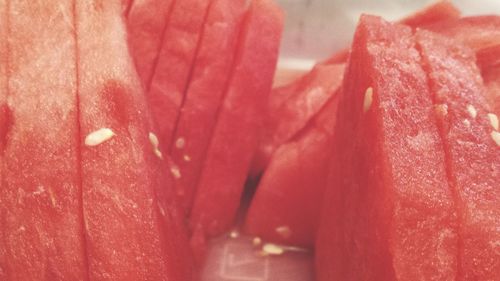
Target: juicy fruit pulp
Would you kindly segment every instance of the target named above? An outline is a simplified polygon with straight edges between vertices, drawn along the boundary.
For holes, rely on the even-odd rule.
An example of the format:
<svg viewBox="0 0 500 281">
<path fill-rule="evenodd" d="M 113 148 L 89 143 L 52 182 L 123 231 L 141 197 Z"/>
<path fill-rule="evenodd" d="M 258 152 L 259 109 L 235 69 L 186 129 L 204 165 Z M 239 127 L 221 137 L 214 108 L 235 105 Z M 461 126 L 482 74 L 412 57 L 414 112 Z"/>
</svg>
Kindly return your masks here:
<svg viewBox="0 0 500 281">
<path fill-rule="evenodd" d="M 83 231 L 81 192 L 78 157 L 78 136 L 75 44 L 71 19 L 73 15 L 71 1 L 60 1 L 58 6 L 51 5 L 48 1 L 2 1 L 0 3 L 1 47 L 0 60 L 1 70 L 0 100 L 2 129 L 0 159 L 0 225 L 0 280 L 86 280 L 87 276 Z M 55 65 L 54 60 L 65 63 Z"/>
<path fill-rule="evenodd" d="M 165 168 L 152 136 L 154 132 L 138 78 L 130 60 L 121 15 L 123 11 L 121 0 L 111 1 L 58 1 L 58 5 L 42 1 L 0 1 L 2 20 L 0 54 L 1 75 L 0 105 L 2 140 L 1 144 L 0 243 L 0 278 L 5 280 L 192 280 L 193 276 L 186 235 L 172 196 L 171 179 L 165 176 Z"/>
<path fill-rule="evenodd" d="M 317 65 L 313 71 L 296 82 L 284 88 L 275 90 L 272 94 L 284 95 L 291 93 L 287 99 L 278 105 L 270 105 L 277 110 L 271 110 L 267 129 L 268 135 L 261 142 L 261 147 L 265 145 L 268 149 L 261 149 L 256 155 L 269 164 L 261 178 L 247 214 L 245 230 L 250 233 L 275 242 L 311 247 L 313 245 L 320 214 L 322 198 L 325 186 L 329 160 L 332 153 L 332 141 L 335 124 L 340 86 L 343 76 L 344 65 Z M 278 98 L 271 98 L 271 102 Z"/>
<path fill-rule="evenodd" d="M 170 151 L 175 168 L 179 172 L 176 176 L 176 190 L 185 208 L 189 212 L 193 203 L 197 185 L 209 144 L 217 118 L 217 112 L 222 100 L 230 75 L 245 9 L 242 0 L 214 0 L 209 9 L 193 70 L 175 127 L 175 133 L 171 143 Z"/>
<path fill-rule="evenodd" d="M 119 4 L 112 2 L 103 3 L 100 9 L 93 9 L 90 3 L 82 1 L 77 3 L 78 21 L 77 29 L 79 53 L 79 71 L 80 123 L 82 135 L 86 136 L 102 128 L 111 128 L 115 135 L 110 139 L 96 146 L 82 145 L 82 182 L 85 224 L 87 237 L 90 277 L 99 280 L 160 280 L 166 277 L 181 280 L 190 279 L 189 272 L 178 272 L 184 267 L 178 267 L 172 255 L 180 248 L 174 244 L 183 242 L 176 236 L 179 232 L 170 229 L 180 225 L 174 224 L 169 205 L 165 206 L 158 192 L 162 188 L 168 188 L 158 175 L 153 161 L 158 160 L 149 137 L 151 131 L 146 113 L 146 104 L 128 56 L 123 25 L 113 25 L 117 21 Z M 95 68 L 106 61 L 107 68 Z M 97 31 L 107 36 L 94 37 Z"/>
<path fill-rule="evenodd" d="M 158 128 L 158 138 L 160 141 L 161 152 L 169 153 L 173 137 L 177 119 L 179 115 L 193 68 L 194 61 L 201 42 L 201 38 L 211 1 L 205 0 L 183 0 L 181 1 L 176 1 L 164 31 L 163 40 L 153 72 L 150 83 L 146 85 L 146 96 L 149 102 L 153 116 L 156 121 Z M 136 60 L 142 60 L 142 57 L 136 57 Z"/>
<path fill-rule="evenodd" d="M 435 106 L 440 109 L 437 115 L 446 155 L 448 175 L 451 186 L 455 194 L 459 219 L 459 232 L 460 246 L 458 254 L 459 260 L 458 269 L 460 273 L 458 280 L 500 280 L 500 257 L 497 244 L 500 239 L 500 191 L 499 187 L 500 177 L 500 156 L 498 146 L 492 138 L 492 133 L 499 129 L 492 126 L 488 117 L 491 110 L 484 96 L 485 90 L 479 70 L 475 63 L 473 51 L 454 41 L 425 31 L 419 31 L 417 37 L 424 64 L 428 73 Z"/>
<path fill-rule="evenodd" d="M 456 275 L 457 225 L 453 198 L 447 181 L 443 148 L 434 118 L 430 93 L 427 87 L 427 78 L 419 63 L 420 59 L 410 27 L 385 22 L 376 17 L 362 16 L 355 34 L 350 60 L 345 74 L 343 92 L 339 105 L 335 146 L 340 148 L 332 159 L 332 173 L 325 200 L 323 216 L 316 246 L 317 272 L 319 280 L 454 280 Z"/>
<path fill-rule="evenodd" d="M 244 185 L 253 155 L 256 149 L 258 130 L 263 121 L 264 111 L 272 85 L 272 79 L 278 56 L 279 42 L 283 26 L 283 16 L 281 11 L 271 0 L 257 0 L 252 2 L 246 17 L 236 56 L 234 65 L 222 104 L 219 111 L 198 185 L 197 192 L 191 218 L 191 223 L 195 229 L 202 229 L 207 233 L 213 235 L 222 233 L 233 223 L 238 209 Z"/>
<path fill-rule="evenodd" d="M 152 78 L 155 67 L 162 44 L 163 36 L 165 32 L 175 0 L 144 0 L 140 1 L 132 1 L 128 5 L 127 22 L 129 42 L 132 58 L 141 58 L 135 60 L 137 72 L 143 84 L 147 90 Z"/>
</svg>

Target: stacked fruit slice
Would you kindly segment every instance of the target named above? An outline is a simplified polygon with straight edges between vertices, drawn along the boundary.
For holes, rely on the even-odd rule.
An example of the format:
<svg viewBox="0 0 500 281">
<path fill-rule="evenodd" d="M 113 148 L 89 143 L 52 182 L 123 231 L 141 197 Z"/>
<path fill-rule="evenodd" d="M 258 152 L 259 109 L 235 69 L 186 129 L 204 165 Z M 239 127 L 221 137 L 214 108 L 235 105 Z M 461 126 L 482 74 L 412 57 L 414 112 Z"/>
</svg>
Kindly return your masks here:
<svg viewBox="0 0 500 281">
<path fill-rule="evenodd" d="M 236 215 L 250 163 L 257 146 L 261 124 L 263 120 L 276 64 L 283 21 L 281 11 L 271 0 L 252 0 L 248 6 L 245 1 L 221 0 L 191 0 L 187 1 L 174 1 L 161 34 L 156 26 L 157 20 L 150 23 L 156 28 L 145 28 L 143 22 L 134 18 L 135 14 L 147 13 L 155 1 L 133 4 L 127 19 L 130 32 L 130 47 L 139 72 L 144 73 L 141 78 L 159 130 L 158 138 L 162 152 L 170 158 L 170 171 L 175 179 L 174 191 L 191 221 L 190 225 L 193 232 L 193 244 L 203 243 L 205 234 L 214 235 L 222 233 L 230 227 Z M 160 33 L 163 38 L 161 42 L 156 38 Z M 143 40 L 143 36 L 155 38 Z"/>
<path fill-rule="evenodd" d="M 172 181 L 167 176 L 143 93 L 128 53 L 125 29 L 121 19 L 122 1 L 60 1 L 55 5 L 49 1 L 1 1 L 2 23 L 1 82 L 1 168 L 0 217 L 2 227 L 0 233 L 0 278 L 6 280 L 192 280 L 194 276 L 187 238 L 171 191 Z"/>
<path fill-rule="evenodd" d="M 486 89 L 476 64 L 474 51 L 454 40 L 423 30 L 414 32 L 407 26 L 391 24 L 373 16 L 363 16 L 358 24 L 344 81 L 343 93 L 340 101 L 334 147 L 343 147 L 333 156 L 331 174 L 316 246 L 318 280 L 414 280 L 422 278 L 426 280 L 495 280 L 500 278 L 500 265 L 498 252 L 500 191 L 498 185 L 500 174 L 498 119 L 485 98 Z"/>
</svg>

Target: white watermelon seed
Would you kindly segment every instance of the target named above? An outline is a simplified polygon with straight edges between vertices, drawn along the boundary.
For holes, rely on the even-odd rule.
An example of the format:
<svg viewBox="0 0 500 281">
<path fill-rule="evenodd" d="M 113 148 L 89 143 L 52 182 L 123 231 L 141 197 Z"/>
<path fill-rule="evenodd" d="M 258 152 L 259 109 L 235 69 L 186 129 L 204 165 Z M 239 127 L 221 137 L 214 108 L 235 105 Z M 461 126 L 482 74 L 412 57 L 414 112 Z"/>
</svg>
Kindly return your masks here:
<svg viewBox="0 0 500 281">
<path fill-rule="evenodd" d="M 229 235 L 230 237 L 230 238 L 234 239 L 238 238 L 240 234 L 239 233 L 237 230 L 232 230 L 234 231 L 231 231 Z"/>
<path fill-rule="evenodd" d="M 488 117 L 491 125 L 494 129 L 494 130 L 498 131 L 499 129 L 499 120 L 496 114 L 492 113 L 488 113 Z"/>
<path fill-rule="evenodd" d="M 170 170 L 175 179 L 180 179 L 181 177 L 181 173 L 178 167 L 176 166 L 172 166 Z"/>
<path fill-rule="evenodd" d="M 262 242 L 261 238 L 259 237 L 254 237 L 252 241 L 253 245 L 256 246 L 260 245 Z"/>
<path fill-rule="evenodd" d="M 496 131 L 492 131 L 491 134 L 491 136 L 494 141 L 497 145 L 498 146 L 500 146 L 500 133 Z"/>
<path fill-rule="evenodd" d="M 279 235 L 286 239 L 287 238 L 289 238 L 291 236 L 292 232 L 290 228 L 291 227 L 285 226 L 279 226 L 281 227 L 277 227 L 275 230 Z"/>
<path fill-rule="evenodd" d="M 153 147 L 157 148 L 159 145 L 159 141 L 157 137 L 154 133 L 150 132 L 149 133 L 149 139 L 151 143 L 153 146 Z"/>
<path fill-rule="evenodd" d="M 154 154 L 158 157 L 158 158 L 163 159 L 163 157 L 162 153 L 159 149 L 159 142 L 158 138 L 154 133 L 150 132 L 149 133 L 149 138 L 150 142 L 152 145 Z"/>
<path fill-rule="evenodd" d="M 275 244 L 269 243 L 265 243 L 262 249 L 264 253 L 264 254 L 273 255 L 280 255 L 284 253 L 284 249 L 282 247 Z"/>
<path fill-rule="evenodd" d="M 364 112 L 367 112 L 370 108 L 372 104 L 373 100 L 373 89 L 372 87 L 368 87 L 365 92 L 364 98 L 363 109 Z"/>
<path fill-rule="evenodd" d="M 184 148 L 185 144 L 185 139 L 183 137 L 179 137 L 176 141 L 175 145 L 176 147 L 176 148 L 180 149 Z"/>
<path fill-rule="evenodd" d="M 113 137 L 115 136 L 115 134 L 111 129 L 107 128 L 102 128 L 98 130 L 91 133 L 86 136 L 85 141 L 85 145 L 88 146 L 96 146 L 101 144 L 109 140 Z"/>
<path fill-rule="evenodd" d="M 469 114 L 472 118 L 476 118 L 477 115 L 477 111 L 474 106 L 469 104 L 468 106 L 467 104 L 467 110 Z"/>
<path fill-rule="evenodd" d="M 448 114 L 448 108 L 447 104 L 437 104 L 435 108 L 437 113 L 444 117 L 445 116 Z"/>
<path fill-rule="evenodd" d="M 188 155 L 184 155 L 183 157 L 184 161 L 188 162 L 191 161 L 191 157 Z"/>
<path fill-rule="evenodd" d="M 468 119 L 464 119 L 463 122 L 466 127 L 470 127 L 470 125 L 471 125 L 469 120 Z"/>
</svg>

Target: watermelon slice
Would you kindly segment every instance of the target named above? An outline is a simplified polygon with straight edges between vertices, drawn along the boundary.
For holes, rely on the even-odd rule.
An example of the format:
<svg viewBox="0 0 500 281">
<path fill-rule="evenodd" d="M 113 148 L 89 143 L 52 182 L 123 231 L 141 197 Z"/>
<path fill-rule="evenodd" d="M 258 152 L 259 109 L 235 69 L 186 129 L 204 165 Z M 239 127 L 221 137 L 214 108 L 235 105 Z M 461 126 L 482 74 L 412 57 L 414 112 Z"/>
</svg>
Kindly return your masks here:
<svg viewBox="0 0 500 281">
<path fill-rule="evenodd" d="M 331 65 L 316 65 L 313 70 L 293 83 L 283 87 L 275 89 L 271 93 L 269 105 L 269 113 L 258 149 L 253 161 L 251 174 L 254 175 L 260 174 L 266 167 L 274 151 L 282 144 L 289 140 L 305 127 L 308 122 L 320 111 L 335 92 L 341 83 L 344 68 L 344 64 L 335 64 Z"/>
<path fill-rule="evenodd" d="M 127 16 L 127 22 L 128 40 L 131 54 L 134 59 L 135 65 L 140 78 L 145 88 L 149 90 L 149 85 L 153 76 L 153 72 L 158 59 L 166 29 L 168 24 L 171 11 L 176 0 L 142 0 L 140 1 L 133 1 L 128 5 L 131 5 Z"/>
<path fill-rule="evenodd" d="M 263 117 L 271 88 L 278 55 L 280 39 L 283 26 L 283 14 L 279 7 L 270 0 L 256 0 L 251 2 L 250 9 L 247 14 L 243 32 L 240 40 L 233 70 L 223 103 L 220 109 L 215 127 L 198 185 L 196 196 L 191 215 L 191 223 L 194 229 L 201 231 L 209 235 L 215 235 L 227 230 L 232 224 L 238 209 L 245 182 L 252 158 L 258 143 L 258 129 L 262 125 Z"/>
<path fill-rule="evenodd" d="M 245 9 L 244 0 L 214 0 L 208 13 L 194 67 L 177 122 L 174 136 L 170 150 L 174 164 L 171 169 L 176 180 L 176 190 L 186 211 L 190 210 L 197 182 L 199 178 L 212 132 L 216 119 L 219 106 L 226 86 L 239 36 L 240 28 Z"/>
<path fill-rule="evenodd" d="M 446 155 L 448 176 L 456 197 L 459 217 L 459 236 L 460 240 L 458 269 L 460 273 L 459 280 L 500 280 L 500 191 L 499 187 L 500 179 L 500 133 L 498 133 L 498 117 L 493 114 L 484 96 L 485 89 L 481 77 L 480 72 L 475 63 L 473 51 L 464 47 L 456 41 L 422 31 L 417 33 L 418 43 L 421 50 L 423 60 L 428 72 L 435 105 L 438 110 L 438 122 L 443 140 Z"/>
<path fill-rule="evenodd" d="M 182 233 L 176 229 L 175 216 L 165 204 L 167 201 L 160 192 L 167 182 L 157 175 L 161 171 L 158 163 L 162 158 L 153 129 L 148 129 L 149 119 L 143 94 L 131 60 L 128 54 L 124 27 L 121 21 L 121 5 L 118 1 L 76 1 L 77 20 L 78 68 L 79 77 L 78 86 L 80 113 L 82 176 L 83 209 L 85 224 L 88 260 L 89 278 L 95 280 L 192 280 L 191 272 L 183 272 L 189 266 L 181 266 L 183 254 L 180 249 L 187 251 L 188 245 L 179 238 Z"/>
<path fill-rule="evenodd" d="M 333 172 L 325 200 L 325 208 L 316 246 L 317 274 L 319 280 L 455 280 L 457 273 L 457 222 L 453 197 L 448 183 L 445 166 L 445 156 L 435 120 L 426 75 L 419 64 L 420 60 L 411 28 L 386 22 L 377 17 L 361 16 L 355 35 L 349 65 L 346 71 L 342 95 L 339 105 L 335 143 L 338 149 L 332 160 Z"/>
<path fill-rule="evenodd" d="M 73 23 L 72 1 L 57 1 L 57 6 L 51 1 L 38 1 L 21 0 L 17 1 L 0 1 L 1 41 L 1 67 L 0 121 L 1 125 L 0 188 L 0 280 L 87 280 L 86 260 L 82 213 L 81 191 L 78 156 L 78 132 L 75 43 Z"/>
<path fill-rule="evenodd" d="M 168 26 L 163 37 L 162 47 L 159 53 L 153 76 L 147 92 L 147 98 L 159 129 L 158 137 L 162 151 L 168 152 L 169 151 L 174 132 L 174 129 L 192 68 L 195 56 L 198 48 L 203 25 L 205 21 L 209 6 L 210 0 L 184 0 L 175 2 Z"/>
<path fill-rule="evenodd" d="M 290 244 L 308 247 L 313 246 L 321 212 L 321 202 L 323 197 L 327 179 L 329 159 L 332 154 L 333 143 L 332 143 L 336 117 L 339 93 L 334 90 L 334 94 L 318 115 L 296 136 L 288 142 L 280 146 L 273 155 L 270 163 L 260 181 L 255 195 L 249 208 L 245 224 L 245 228 L 248 233 L 262 237 L 266 240 L 284 244 Z"/>
</svg>

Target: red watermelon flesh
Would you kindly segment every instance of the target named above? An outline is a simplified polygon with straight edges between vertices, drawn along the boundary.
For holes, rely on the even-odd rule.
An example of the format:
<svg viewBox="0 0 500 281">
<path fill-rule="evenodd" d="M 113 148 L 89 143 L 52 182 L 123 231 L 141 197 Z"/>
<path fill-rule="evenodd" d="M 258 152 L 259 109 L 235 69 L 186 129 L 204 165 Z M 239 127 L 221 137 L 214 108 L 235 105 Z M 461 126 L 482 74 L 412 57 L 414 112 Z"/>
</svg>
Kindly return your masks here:
<svg viewBox="0 0 500 281">
<path fill-rule="evenodd" d="M 193 71 L 177 122 L 174 136 L 170 150 L 173 162 L 172 171 L 176 180 L 176 190 L 183 205 L 188 212 L 191 207 L 197 182 L 202 169 L 207 149 L 216 119 L 218 110 L 230 73 L 234 55 L 239 36 L 239 32 L 245 9 L 244 0 L 214 0 L 210 7 L 201 40 L 200 49 L 197 54 Z"/>
<path fill-rule="evenodd" d="M 131 2 L 127 18 L 128 44 L 129 42 L 130 52 L 134 60 L 136 68 L 144 88 L 149 89 L 149 85 L 153 76 L 153 72 L 158 59 L 166 28 L 168 24 L 171 11 L 176 0 L 139 0 Z"/>
<path fill-rule="evenodd" d="M 455 39 L 470 47 L 476 52 L 478 63 L 480 68 L 483 69 L 500 64 L 500 60 L 497 55 L 498 53 L 500 42 L 500 16 L 490 15 L 492 16 L 480 16 L 466 17 L 458 19 L 445 21 L 440 22 L 426 26 L 424 28 Z"/>
<path fill-rule="evenodd" d="M 476 16 L 472 17 L 466 17 L 456 20 L 452 20 L 439 23 L 425 27 L 427 29 L 457 40 L 472 48 L 476 52 L 477 63 L 482 72 L 484 81 L 489 89 L 486 94 L 491 105 L 496 113 L 500 114 L 500 95 L 498 90 L 500 84 L 499 80 L 500 74 L 500 16 Z"/>
<path fill-rule="evenodd" d="M 7 78 L 7 59 L 8 55 L 7 48 L 7 26 L 6 22 L 7 14 L 7 6 L 5 0 L 0 0 L 0 190 L 3 190 L 4 174 L 3 153 L 8 133 L 10 120 L 8 118 L 10 111 L 7 104 L 8 81 Z M 7 261 L 6 256 L 6 248 L 4 243 L 5 239 L 2 231 L 0 231 L 0 280 L 7 280 L 7 272 L 5 266 Z M 0 224 L 5 225 L 4 219 L 2 215 L 0 215 Z"/>
<path fill-rule="evenodd" d="M 192 280 L 179 269 L 179 249 L 187 250 L 188 246 L 179 239 L 179 231 L 174 230 L 175 225 L 169 209 L 163 208 L 162 203 L 166 202 L 159 192 L 165 183 L 156 176 L 160 171 L 153 159 L 159 155 L 155 153 L 154 141 L 150 141 L 145 101 L 132 62 L 128 56 L 124 27 L 121 21 L 120 1 L 76 1 L 77 20 L 78 68 L 79 77 L 78 86 L 80 113 L 83 204 L 90 280 Z"/>
<path fill-rule="evenodd" d="M 270 0 L 256 0 L 251 2 L 250 9 L 247 14 L 231 77 L 218 117 L 198 185 L 196 196 L 191 215 L 191 223 L 194 229 L 199 229 L 209 235 L 215 235 L 227 230 L 233 222 L 238 209 L 245 182 L 253 155 L 258 145 L 258 129 L 262 124 L 266 106 L 271 88 L 277 60 L 281 35 L 283 27 L 283 14 L 279 7 Z"/>
<path fill-rule="evenodd" d="M 398 23 L 404 24 L 409 26 L 413 28 L 417 28 L 443 22 L 444 21 L 455 20 L 460 18 L 461 12 L 457 7 L 453 5 L 451 1 L 447 0 L 438 0 L 438 1 L 418 11 L 399 20 Z M 348 48 L 339 51 L 323 62 L 321 64 L 332 64 L 343 63 L 347 62 L 349 55 L 349 49 Z"/>
<path fill-rule="evenodd" d="M 259 174 L 265 169 L 274 151 L 282 144 L 289 140 L 306 126 L 306 125 L 324 106 L 341 84 L 344 68 L 344 64 L 332 65 L 317 65 L 310 73 L 293 83 L 284 87 L 273 90 L 270 97 L 268 116 L 259 146 L 252 165 L 252 174 Z"/>
<path fill-rule="evenodd" d="M 14 1 L 2 2 L 2 41 L 3 50 L 0 64 L 4 65 L 2 91 L 2 137 L 0 212 L 1 227 L 0 232 L 0 275 L 3 280 L 86 280 L 86 266 L 81 206 L 81 192 L 77 153 L 78 135 L 76 81 L 75 41 L 72 27 L 73 17 L 71 1 L 60 1 L 55 6 L 49 1 Z"/>
<path fill-rule="evenodd" d="M 158 59 L 151 82 L 147 92 L 147 98 L 159 129 L 158 137 L 162 151 L 169 152 L 171 141 L 173 137 L 175 124 L 177 119 L 194 61 L 199 42 L 209 5 L 210 0 L 183 0 L 175 2 L 170 19 L 163 38 L 162 47 L 159 52 Z"/>
<path fill-rule="evenodd" d="M 252 200 L 245 222 L 245 230 L 251 234 L 256 235 L 270 241 L 301 246 L 312 247 L 314 243 L 322 205 L 317 203 L 322 201 L 327 178 L 329 158 L 332 154 L 333 138 L 338 102 L 338 91 L 335 93 L 317 116 L 296 136 L 291 140 L 280 146 L 273 155 L 269 165 L 260 181 L 255 195 Z"/>
<path fill-rule="evenodd" d="M 457 233 L 457 222 L 452 195 L 447 181 L 443 148 L 435 121 L 426 75 L 419 64 L 420 59 L 410 27 L 388 23 L 374 16 L 362 16 L 355 34 L 349 66 L 346 70 L 342 96 L 340 100 L 335 142 L 337 147 L 342 147 L 334 155 L 332 162 L 334 168 L 325 205 L 326 213 L 322 213 L 324 226 L 320 227 L 316 250 L 318 280 L 455 280 L 456 273 Z"/>
<path fill-rule="evenodd" d="M 484 95 L 485 90 L 479 70 L 475 63 L 473 51 L 452 40 L 428 32 L 422 31 L 417 33 L 418 42 L 429 77 L 435 105 L 439 109 L 437 118 L 444 144 L 449 180 L 456 196 L 459 219 L 459 237 L 460 241 L 458 270 L 460 274 L 458 280 L 500 280 L 500 191 L 499 187 L 500 179 L 500 135 L 487 116 L 492 113 Z M 493 137 L 497 134 L 496 143 Z"/>
<path fill-rule="evenodd" d="M 8 109 L 7 102 L 8 83 L 7 76 L 8 69 L 7 65 L 8 57 L 7 34 L 7 25 L 6 21 L 7 17 L 7 9 L 6 0 L 0 0 L 0 157 L 1 157 L 4 147 L 6 141 L 6 137 L 8 129 L 8 121 L 7 117 L 10 110 Z M 0 163 L 0 185 L 2 181 L 2 166 Z"/>
</svg>

